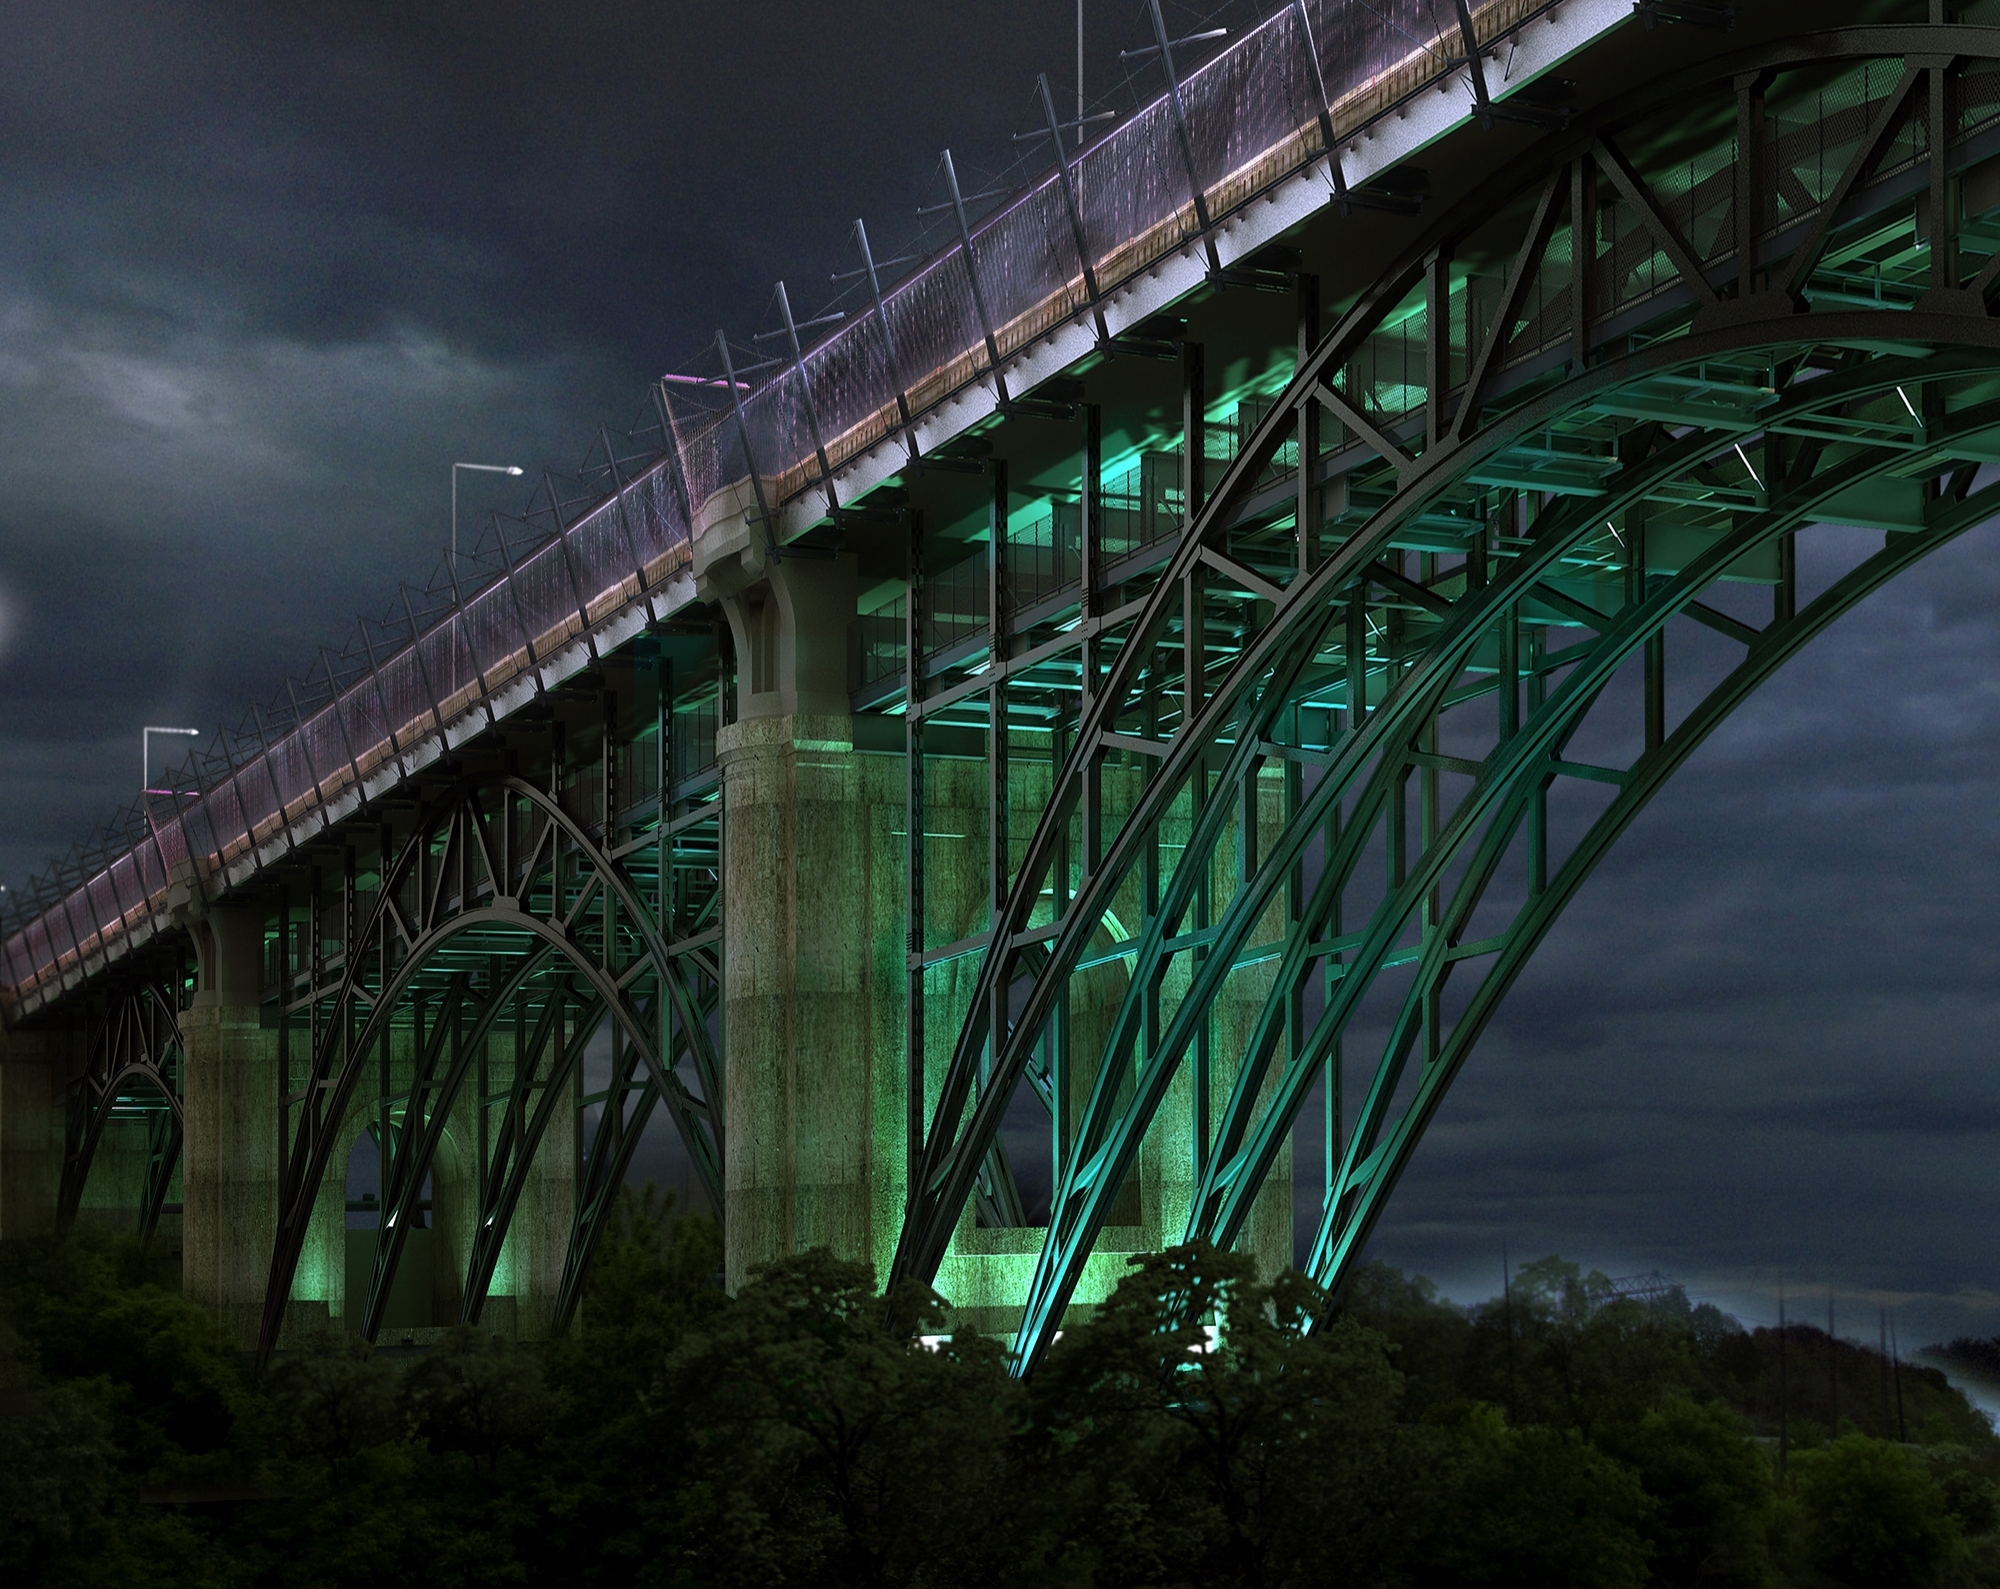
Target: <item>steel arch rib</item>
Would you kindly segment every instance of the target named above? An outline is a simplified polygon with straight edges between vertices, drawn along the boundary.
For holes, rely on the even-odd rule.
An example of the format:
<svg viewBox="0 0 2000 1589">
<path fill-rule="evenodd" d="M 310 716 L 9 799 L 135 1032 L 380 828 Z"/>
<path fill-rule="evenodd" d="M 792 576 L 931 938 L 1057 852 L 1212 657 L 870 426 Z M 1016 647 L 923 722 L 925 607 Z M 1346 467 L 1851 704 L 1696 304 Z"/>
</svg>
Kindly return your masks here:
<svg viewBox="0 0 2000 1589">
<path fill-rule="evenodd" d="M 1900 453 L 1860 457 L 1815 479 L 1812 490 L 1727 537 L 1661 587 L 1648 602 L 1612 619 L 1535 721 L 1495 749 L 1486 774 L 1419 865 L 1379 909 L 1319 1023 L 1299 1053 L 1289 1056 L 1278 1099 L 1267 1105 L 1250 1148 L 1236 1152 L 1258 1098 L 1282 1006 L 1307 959 L 1313 914 L 1306 912 L 1287 949 L 1239 1071 L 1195 1205 L 1188 1235 L 1232 1242 L 1326 1050 L 1379 971 L 1413 914 L 1480 820 L 1511 794 L 1517 780 L 1548 757 L 1634 649 L 1753 546 L 1793 529 L 1841 491 L 1902 460 Z M 1108 1042 L 1071 1171 L 1058 1195 L 1052 1232 L 1030 1285 L 1018 1349 L 1032 1361 L 1073 1289 L 1109 1199 L 1115 1196 L 1192 1037 L 1245 940 L 1325 816 L 1371 759 L 1363 745 L 1333 767 L 1232 901 L 1174 1019 L 1147 1060 L 1131 1097 L 1114 1109 L 1110 1079 L 1131 1043 L 1130 1021 L 1123 1023 L 1124 1048 Z M 1442 636 L 1420 666 L 1436 675 L 1430 684 L 1404 692 L 1405 712 L 1386 731 L 1405 738 L 1458 668 Z M 1464 632 L 1482 631 L 1497 610 L 1518 604 L 1534 579 L 1523 576 L 1516 590 L 1496 583 L 1492 604 L 1458 615 Z M 1379 804 L 1399 766 L 1376 756 L 1362 809 Z M 1986 405 L 1964 421 L 1961 430 L 1983 429 L 2000 419 L 2000 405 Z M 1127 1010 L 1147 971 L 1143 956 L 1127 986 Z M 1451 938 L 1440 930 L 1426 954 L 1441 958 Z M 1330 859 L 1322 885 L 1343 883 L 1338 861 Z M 1357 821 L 1346 833 L 1357 846 L 1370 826 Z M 1681 449 L 1676 465 L 1702 448 Z M 1375 714 L 1389 720 L 1391 702 Z"/>
<path fill-rule="evenodd" d="M 1090 705 L 1040 820 L 995 928 L 922 1150 L 910 1213 L 897 1249 L 896 1273 L 931 1274 L 1000 1112 L 985 1106 L 985 1092 L 1007 1092 L 1018 1078 L 1021 1044 L 1011 1042 L 990 1068 L 992 1078 L 964 1131 L 959 1129 L 976 1084 L 994 990 L 1013 966 L 1013 938 L 1025 928 L 1060 829 L 1078 797 L 1080 776 L 1107 721 L 1127 699 L 1137 658 L 1171 615 L 1180 581 L 1200 559 L 1207 541 L 1282 441 L 1300 401 L 1417 281 L 1428 252 L 1542 181 L 1545 168 L 1586 154 L 1597 136 L 1687 92 L 1743 69 L 1763 70 L 1944 48 L 1959 57 L 1990 58 L 2000 53 L 2000 29 L 1893 27 L 1842 30 L 1753 48 L 1727 60 L 1697 67 L 1569 133 L 1544 141 L 1547 165 L 1532 157 L 1515 165 L 1524 175 L 1511 190 L 1498 186 L 1446 216 L 1365 294 L 1310 358 L 1243 447 L 1146 602 L 1101 691 Z M 1347 543 L 1328 565 L 1342 582 L 1384 542 L 1391 522 L 1420 507 L 1425 494 L 1450 482 L 1441 464 L 1463 465 L 1464 446 L 1431 447 L 1408 464 L 1407 477 L 1388 509 Z M 1660 350 L 1668 362 L 1744 345 L 1740 330 L 1677 337 Z M 1977 324 L 1954 316 L 1896 314 L 1894 336 L 1944 334 L 1947 344 Z M 1048 1012 L 1038 984 L 1022 1026 L 1033 1029 Z M 1546 398 L 1509 414 L 1504 429 L 1519 432 L 1525 415 L 1550 404 Z M 1645 367 L 1644 355 L 1618 362 L 1624 378 Z M 1567 387 L 1564 395 L 1606 379 L 1601 369 Z M 1509 440 L 1490 429 L 1482 435 L 1487 453 Z M 1107 857 L 1105 871 L 1119 871 L 1130 856 Z M 1065 932 L 1061 960 L 1074 958 L 1075 946 Z M 1842 315 L 1843 324 L 1865 334 L 1856 317 Z M 1129 820 L 1119 838 L 1141 824 Z"/>
<path fill-rule="evenodd" d="M 1008 941 L 1027 924 L 1087 759 L 1127 685 L 1117 670 L 1096 698 L 1029 845 L 993 948 L 988 948 L 940 1101 L 897 1265 L 921 1276 L 933 1271 L 984 1147 L 994 1134 L 1031 1042 L 1120 878 L 1130 869 L 1141 836 L 1160 816 L 1302 627 L 1323 620 L 1329 599 L 1359 581 L 1394 532 L 1434 494 L 1452 483 L 1439 465 L 1386 506 L 1325 564 L 1287 590 L 1284 604 L 1247 646 L 1193 725 L 1172 741 L 1159 773 L 1145 789 L 1088 883 L 1078 891 L 1021 1016 L 1014 1024 L 962 1137 L 943 1139 L 964 1108 L 983 1045 L 992 985 L 1013 960 Z M 1780 329 L 1804 336 L 1800 321 L 1779 319 L 1678 340 L 1598 369 L 1547 398 L 1519 407 L 1452 452 L 1452 463 L 1468 468 L 1600 393 L 1637 378 L 1726 353 L 1784 344 Z M 1485 624 L 1551 568 L 1568 543 L 1549 535 L 1474 604 L 1449 657 L 1434 648 L 1417 673 L 1407 677 L 1342 750 L 1342 769 L 1349 772 L 1409 728 L 1446 684 Z M 1946 347 L 1971 330 L 1985 349 L 1922 360 L 1930 377 L 1992 368 L 2000 355 L 2000 326 L 1948 316 L 1864 312 L 1813 317 L 1813 336 L 1920 342 L 1925 331 Z M 1179 565 L 1198 562 L 1203 534 L 1228 518 L 1226 485 L 1181 545 L 1120 656 L 1128 671 L 1145 650 L 1149 616 L 1156 627 L 1177 595 Z M 1648 475 L 1593 501 L 1591 512 L 1619 512 L 1642 496 L 1650 479 L 1727 448 L 1728 443 L 1699 433 L 1654 459 Z M 1864 378 L 1815 380 L 1806 396 L 1765 416 L 1765 424 L 1893 387 L 1897 378 L 1868 365 Z M 1283 428 L 1274 424 L 1320 377 L 1328 351 L 1322 348 L 1260 427 L 1274 446 Z M 1164 936 L 1195 883 L 1179 869 L 1151 929 L 1154 945 Z M 1241 732 L 1219 782 L 1226 784 L 1260 758 L 1254 732 Z M 1190 854 L 1228 820 L 1219 802 L 1210 802 L 1190 837 Z M 1274 697 L 1265 708 L 1266 720 L 1286 703 Z"/>
<path fill-rule="evenodd" d="M 656 925 L 618 863 L 607 857 L 547 792 L 511 774 L 495 778 L 462 780 L 431 805 L 382 879 L 376 910 L 356 943 L 365 943 L 387 924 L 402 938 L 405 952 L 376 990 L 362 986 L 369 956 L 351 952 L 334 1003 L 338 1013 L 368 1004 L 368 1015 L 356 1033 L 344 1019 L 329 1023 L 328 1035 L 313 1062 L 313 1077 L 331 1076 L 312 1090 L 300 1128 L 303 1150 L 292 1155 L 281 1191 L 280 1220 L 260 1335 L 260 1357 L 274 1349 L 326 1163 L 372 1044 L 381 1037 L 408 987 L 444 945 L 481 926 L 501 926 L 537 938 L 590 984 L 659 1079 L 662 1091 L 670 1100 L 679 1091 L 633 1011 L 625 987 L 640 965 L 649 965 L 664 991 L 680 977 Z M 445 906 L 442 870 L 426 892 L 422 870 L 430 837 L 445 827 L 449 861 L 459 809 L 487 790 L 523 799 L 549 823 L 518 877 L 508 875 L 507 886 L 532 884 L 547 851 L 552 890 L 560 891 L 552 840 L 558 830 L 591 864 L 591 876 L 566 912 L 551 894 L 551 913 L 562 921 L 544 921 L 499 892 L 503 869 L 491 856 L 483 821 L 474 824 L 487 880 L 497 903 L 461 910 L 411 937 L 395 898 L 416 868 L 420 913 L 425 919 Z M 615 900 L 644 947 L 642 958 L 622 977 L 592 962 L 569 929 L 599 889 Z M 720 1098 L 705 1100 L 713 1146 L 693 1129 L 692 1115 L 676 1114 L 691 1154 L 720 1206 Z"/>
<path fill-rule="evenodd" d="M 1474 788 L 1448 826 L 1398 890 L 1379 909 L 1367 940 L 1320 1023 L 1330 1035 L 1382 968 L 1382 961 L 1422 900 L 1443 875 L 1461 843 L 1469 842 L 1478 823 L 1512 795 L 1521 778 L 1541 775 L 1540 767 L 1588 710 L 1610 678 L 1644 642 L 1746 552 L 1811 520 L 1814 513 L 1840 492 L 1901 460 L 1893 457 L 1855 460 L 1853 468 L 1833 471 L 1814 482 L 1817 490 L 1743 526 L 1660 586 L 1652 597 L 1620 614 L 1575 665 L 1538 717 L 1496 750 Z M 1241 1166 L 1229 1164 L 1220 1150 L 1246 1129 L 1255 1091 L 1239 1078 L 1218 1143 L 1217 1165 L 1197 1202 L 1198 1209 L 1225 1181 L 1230 1182 L 1229 1200 L 1216 1214 L 1215 1225 L 1225 1239 L 1232 1238 L 1245 1211 L 1245 1187 L 1260 1179 L 1271 1155 L 1264 1150 Z M 1289 1070 L 1310 1069 L 1313 1061 L 1294 1055 Z M 1435 937 L 1429 952 L 1441 955 L 1446 935 Z M 1983 411 L 1984 421 L 2000 420 L 2000 406 Z"/>
<path fill-rule="evenodd" d="M 414 1137 L 415 1145 L 392 1152 L 392 1143 L 384 1141 L 383 1227 L 371 1267 L 370 1286 L 361 1313 L 361 1335 L 374 1340 L 411 1224 L 412 1207 L 440 1147 L 474 1052 L 487 1036 L 502 1009 L 548 961 L 552 946 L 542 941 L 519 956 L 504 978 L 490 990 L 469 1031 L 456 1034 L 459 1055 L 440 1084 L 427 1090 L 434 1094 L 423 1117 L 404 1125 L 404 1138 Z M 454 985 L 451 1018 L 456 1021 L 463 988 Z"/>
<path fill-rule="evenodd" d="M 169 1120 L 165 1141 L 149 1149 L 149 1161 L 137 1219 L 142 1241 L 152 1233 L 181 1148 L 185 1127 L 183 1100 L 165 1072 L 165 1055 L 182 1050 L 182 1038 L 172 1004 L 163 987 L 148 983 L 124 994 L 92 1043 L 89 1064 L 71 1103 L 57 1214 L 59 1228 L 68 1229 L 77 1216 L 103 1132 L 121 1089 L 129 1081 L 139 1081 L 161 1096 L 168 1108 Z"/>
<path fill-rule="evenodd" d="M 1676 336 L 1641 353 L 1604 364 L 1507 414 L 1465 444 L 1436 446 L 1397 462 L 1404 475 L 1392 500 L 1315 574 L 1294 582 L 1268 624 L 1194 722 L 1172 740 L 1166 763 L 1125 819 L 1097 875 L 1078 892 L 1049 956 L 1054 971 L 1036 980 L 1021 1018 L 1007 1033 L 986 1031 L 993 991 L 1016 967 L 1015 936 L 1024 930 L 1100 734 L 1131 697 L 1136 667 L 1175 611 L 1180 585 L 1272 454 L 1306 395 L 1345 361 L 1383 311 L 1407 294 L 1431 248 L 1500 209 L 1542 180 L 1548 166 L 1530 159 L 1516 189 L 1479 199 L 1448 216 L 1368 293 L 1321 344 L 1246 443 L 1158 582 L 1083 719 L 994 930 L 921 1155 L 921 1170 L 897 1255 L 897 1272 L 930 1275 L 1034 1038 L 1051 1011 L 1054 990 L 1119 879 L 1130 871 L 1135 843 L 1185 785 L 1190 762 L 1209 755 L 1228 713 L 1241 710 L 1255 679 L 1251 665 L 1293 616 L 1363 571 L 1396 526 L 1474 465 L 1583 396 L 1672 366 L 1727 352 L 1845 338 L 1981 345 L 1988 354 L 1996 341 L 1992 322 L 1959 314 L 1818 312 Z M 1851 30 L 1755 49 L 1720 65 L 1712 63 L 1657 91 L 1656 103 L 1749 64 L 1774 68 L 1950 46 L 1955 55 L 1987 59 L 2000 53 L 2000 31 L 1969 29 L 1892 28 Z M 1599 134 L 1657 107 L 1630 103 L 1576 134 L 1544 142 L 1551 166 L 1583 155 Z M 1128 1002 L 1186 901 L 1167 899 L 1128 987 Z M 995 1052 L 986 1086 L 979 1087 L 980 1060 L 990 1034 Z M 1256 758 L 1233 757 L 1222 784 Z M 1401 705 L 1421 709 L 1421 699 L 1398 688 Z M 1814 242 L 1808 214 L 1797 252 Z M 1760 414 L 1735 429 L 1756 430 L 1770 417 Z M 1839 208 L 1845 186 L 1824 204 Z"/>
<path fill-rule="evenodd" d="M 1588 830 L 1488 970 L 1386 1142 L 1375 1151 L 1381 1160 L 1362 1184 L 1357 1208 L 1339 1220 L 1339 1197 L 1328 1200 L 1309 1264 L 1314 1278 L 1336 1294 L 1449 1085 L 1526 961 L 1613 843 L 1671 776 L 1725 719 L 1798 650 L 1869 595 L 1940 546 L 2000 513 L 2000 484 L 1986 488 L 1932 528 L 1906 534 L 1844 576 L 1778 632 L 1752 646 L 1744 661 L 1696 706 L 1657 751 L 1642 758 L 1625 787 Z"/>
</svg>

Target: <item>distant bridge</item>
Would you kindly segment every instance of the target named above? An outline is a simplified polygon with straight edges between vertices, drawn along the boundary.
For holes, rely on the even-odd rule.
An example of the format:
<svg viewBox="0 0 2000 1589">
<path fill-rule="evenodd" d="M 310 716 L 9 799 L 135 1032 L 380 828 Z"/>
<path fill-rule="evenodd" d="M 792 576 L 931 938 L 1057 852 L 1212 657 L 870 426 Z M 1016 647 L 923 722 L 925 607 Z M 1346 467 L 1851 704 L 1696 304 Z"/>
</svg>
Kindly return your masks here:
<svg viewBox="0 0 2000 1589">
<path fill-rule="evenodd" d="M 4 938 L 0 1235 L 114 1205 L 149 1230 L 180 1186 L 184 1284 L 266 1351 L 326 1323 L 409 1334 L 456 1317 L 532 1333 L 562 1326 L 640 1133 L 662 1107 L 724 1225 L 729 1272 L 813 1243 L 928 1282 L 1032 1364 L 1070 1306 L 1103 1297 L 1131 1251 L 1196 1236 L 1289 1260 L 1296 1133 L 1327 1145 L 1308 1269 L 1337 1289 L 1497 1002 L 1608 846 L 1703 739 L 1804 643 L 1906 566 L 2000 511 L 2000 321 L 2000 30 L 1910 5 L 1506 0 L 1484 6 L 1289 4 L 1198 68 L 1160 32 L 1163 95 L 1079 152 L 1053 123 L 1049 171 L 975 222 L 951 178 L 960 240 L 869 296 L 836 330 L 756 368 L 731 351 L 657 385 L 644 424 L 601 440 L 578 477 L 548 477 L 531 537 L 497 540 L 479 576 L 402 601 L 266 715 L 189 764 L 196 790 L 131 812 L 113 840 L 57 866 Z M 1880 532 L 1831 582 L 1802 582 L 1795 546 L 1830 523 Z M 383 1154 L 381 1198 L 355 1211 L 340 1188 L 364 1136 Z"/>
</svg>

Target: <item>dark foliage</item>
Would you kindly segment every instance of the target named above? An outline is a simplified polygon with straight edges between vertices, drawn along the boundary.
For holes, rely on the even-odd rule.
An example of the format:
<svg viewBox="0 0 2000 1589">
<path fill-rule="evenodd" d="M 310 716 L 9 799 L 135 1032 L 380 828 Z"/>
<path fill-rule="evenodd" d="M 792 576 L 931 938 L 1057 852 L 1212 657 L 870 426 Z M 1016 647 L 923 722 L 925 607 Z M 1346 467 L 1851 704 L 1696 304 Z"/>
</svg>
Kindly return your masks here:
<svg viewBox="0 0 2000 1589">
<path fill-rule="evenodd" d="M 1031 1380 L 1013 1378 L 999 1342 L 955 1333 L 941 1299 L 917 1286 L 883 1298 L 866 1269 L 815 1251 L 767 1268 L 731 1298 L 718 1287 L 719 1234 L 647 1195 L 625 1199 L 596 1263 L 578 1329 L 535 1347 L 459 1330 L 399 1359 L 337 1334 L 290 1352 L 261 1379 L 127 1247 L 81 1240 L 6 1253 L 0 1299 L 0 1577 L 10 1584 L 179 1586 L 612 1585 L 1158 1589 L 1453 1588 L 1740 1589 L 2000 1586 L 2000 1443 L 1936 1369 L 1902 1367 L 1804 1326 L 1752 1332 L 1664 1287 L 1636 1299 L 1558 1259 L 1528 1265 L 1502 1299 L 1462 1309 L 1421 1280 L 1371 1265 L 1337 1307 L 1298 1274 L 1262 1279 L 1244 1257 L 1195 1246 L 1141 1257 L 1087 1321 L 1073 1322 Z"/>
</svg>

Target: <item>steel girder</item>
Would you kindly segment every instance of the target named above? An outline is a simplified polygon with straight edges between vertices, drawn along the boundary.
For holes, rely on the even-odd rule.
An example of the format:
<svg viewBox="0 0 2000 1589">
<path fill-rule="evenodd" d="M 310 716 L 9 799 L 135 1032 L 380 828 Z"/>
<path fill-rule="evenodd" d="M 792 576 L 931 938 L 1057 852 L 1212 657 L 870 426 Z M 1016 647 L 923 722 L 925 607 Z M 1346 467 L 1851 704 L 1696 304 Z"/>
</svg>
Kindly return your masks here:
<svg viewBox="0 0 2000 1589">
<path fill-rule="evenodd" d="M 104 1012 L 89 1034 L 84 1071 L 71 1088 L 67 1106 L 65 1154 L 59 1191 L 58 1224 L 67 1230 L 75 1221 L 104 1130 L 114 1116 L 139 1111 L 148 1123 L 148 1150 L 137 1217 L 137 1235 L 144 1242 L 154 1233 L 180 1155 L 184 1131 L 181 1073 L 183 1051 L 176 1000 L 165 985 L 146 984 L 125 991 Z"/>
<path fill-rule="evenodd" d="M 385 837 L 378 871 L 363 875 L 350 855 L 344 893 L 349 924 L 336 955 L 312 957 L 283 1003 L 281 1046 L 296 1023 L 308 1040 L 303 1066 L 282 1057 L 288 1087 L 278 1229 L 259 1347 L 273 1350 L 320 1190 L 362 1084 L 375 1066 L 384 1169 L 380 1232 L 360 1326 L 370 1338 L 379 1328 L 390 1284 L 454 1107 L 469 1084 L 476 1085 L 478 1200 L 460 1316 L 477 1321 L 531 1165 L 551 1123 L 572 1103 L 587 1195 L 578 1201 L 558 1304 L 559 1321 L 572 1313 L 579 1283 L 640 1129 L 663 1101 L 712 1200 L 721 1206 L 722 1079 L 710 1022 L 720 994 L 712 890 L 683 920 L 668 825 L 607 850 L 548 791 L 513 774 L 468 775 L 429 802 L 407 833 Z M 583 1046 L 607 1019 L 615 1032 L 612 1086 L 597 1100 L 580 1098 Z M 486 1039 L 511 1024 L 515 1039 L 511 1077 L 496 1093 L 487 1078 Z M 582 1140 L 585 1103 L 605 1104 L 586 1157 Z M 639 861 L 655 868 L 650 891 L 638 882 Z"/>
<path fill-rule="evenodd" d="M 1069 979 L 1111 937 L 1129 977 L 1098 1051 L 1063 1061 L 1087 1094 L 1057 1161 L 1054 1204 L 1015 1348 L 1024 1369 L 1044 1350 L 1172 1086 L 1190 1087 L 1196 1181 L 1184 1234 L 1233 1242 L 1316 1083 L 1329 1099 L 1329 1167 L 1310 1268 L 1337 1291 L 1450 1080 L 1528 955 L 1616 834 L 1710 730 L 1798 646 L 1901 567 L 2000 508 L 1975 471 L 2000 457 L 2000 326 L 1986 310 L 2000 267 L 2000 230 L 1960 200 L 2000 151 L 2000 29 L 1895 27 L 1836 32 L 1744 52 L 1574 123 L 1427 230 L 1314 347 L 1208 495 L 1191 467 L 1187 527 L 1144 599 L 1082 621 L 1017 662 L 997 646 L 986 689 L 1003 724 L 1007 688 L 1071 648 L 1077 660 L 1049 798 L 1018 858 L 997 841 L 998 902 L 952 1057 L 921 1130 L 895 1272 L 929 1279 L 992 1164 L 1001 1123 L 1039 1048 L 1064 1041 Z M 1859 523 L 1885 531 L 1887 547 L 1801 606 L 1793 540 L 1816 524 Z M 1216 1100 L 1206 1082 L 1224 992 L 1258 1011 Z M 1714 659 L 1678 637 L 1697 627 L 1742 649 L 1718 682 L 1697 677 Z M 1373 1056 L 1358 1112 L 1344 1119 L 1342 1075 L 1364 1037 Z M 1106 769 L 1142 767 L 1137 795 L 1106 800 Z M 1769 619 L 1741 615 L 1745 588 L 1770 588 Z M 1273 484 L 1273 459 L 1295 438 L 1302 467 Z"/>
</svg>

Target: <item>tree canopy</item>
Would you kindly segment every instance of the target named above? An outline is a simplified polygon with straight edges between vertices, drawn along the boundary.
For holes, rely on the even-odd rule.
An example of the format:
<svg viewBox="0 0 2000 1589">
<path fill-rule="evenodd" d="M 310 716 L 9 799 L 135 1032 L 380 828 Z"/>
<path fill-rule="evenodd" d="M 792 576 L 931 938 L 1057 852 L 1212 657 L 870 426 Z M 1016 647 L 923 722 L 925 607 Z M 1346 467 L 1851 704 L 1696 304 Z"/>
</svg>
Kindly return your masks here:
<svg viewBox="0 0 2000 1589">
<path fill-rule="evenodd" d="M 541 1346 L 456 1330 L 420 1352 L 392 1356 L 337 1334 L 285 1354 L 261 1378 L 129 1248 L 96 1237 L 0 1252 L 0 1574 L 27 1585 L 454 1585 L 1088 1586 L 1092 1589 L 1517 1586 L 1551 1589 L 2000 1585 L 2000 1449 L 1987 1422 L 1932 1367 L 1903 1365 L 1804 1325 L 1752 1331 L 1664 1286 L 1636 1298 L 1558 1258 L 1526 1265 L 1502 1298 L 1462 1308 L 1419 1277 L 1368 1265 L 1337 1306 L 1300 1274 L 1261 1278 L 1246 1257 L 1195 1245 L 1144 1256 L 1026 1380 L 1010 1375 L 1003 1342 L 955 1330 L 942 1300 L 919 1286 L 882 1296 L 867 1269 L 816 1251 L 766 1267 L 733 1298 L 716 1287 L 718 1232 L 648 1196 L 626 1198 L 594 1264 L 578 1328 Z"/>
</svg>

